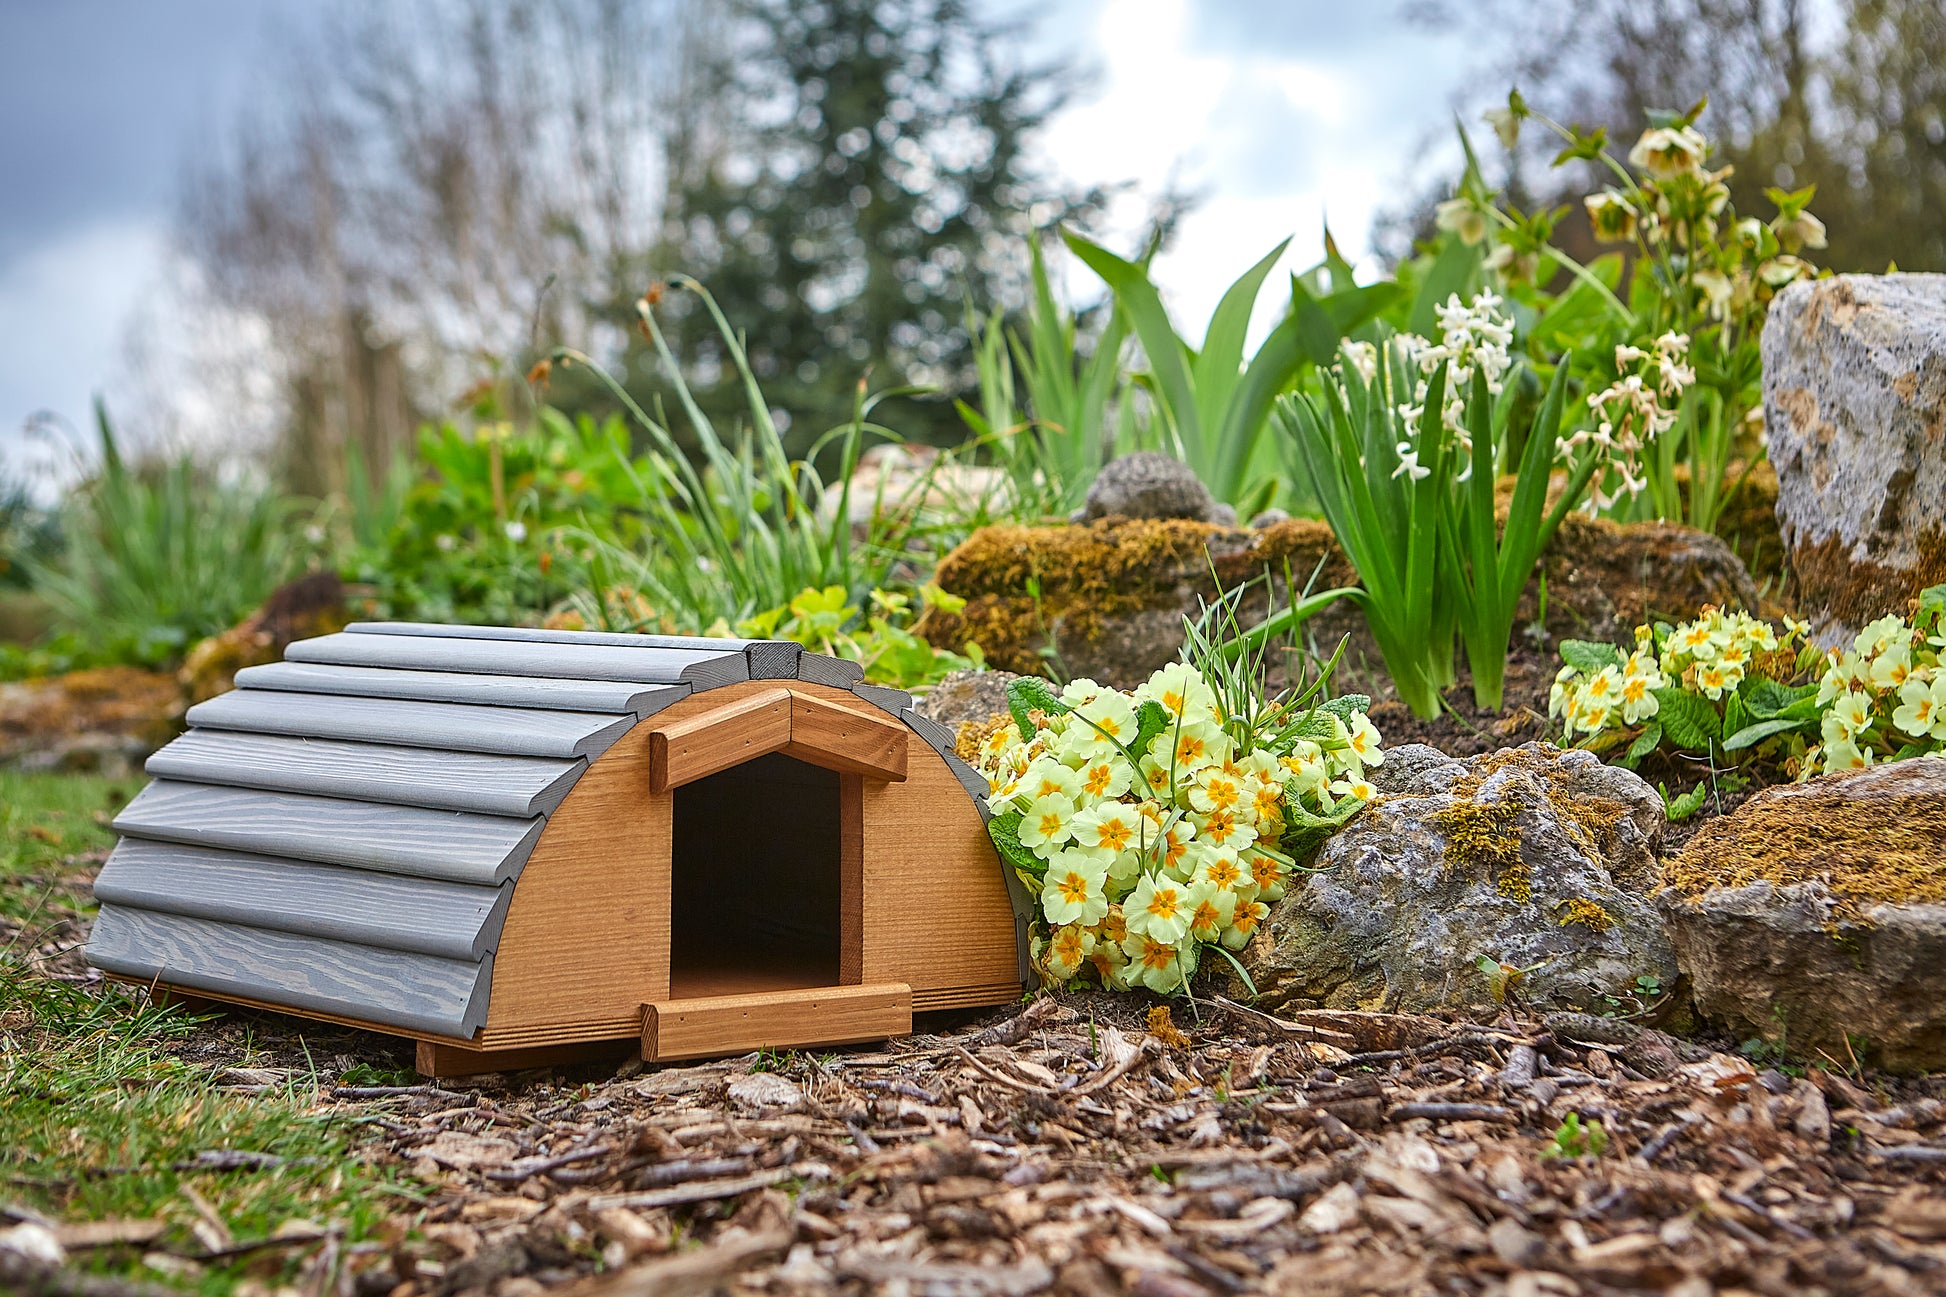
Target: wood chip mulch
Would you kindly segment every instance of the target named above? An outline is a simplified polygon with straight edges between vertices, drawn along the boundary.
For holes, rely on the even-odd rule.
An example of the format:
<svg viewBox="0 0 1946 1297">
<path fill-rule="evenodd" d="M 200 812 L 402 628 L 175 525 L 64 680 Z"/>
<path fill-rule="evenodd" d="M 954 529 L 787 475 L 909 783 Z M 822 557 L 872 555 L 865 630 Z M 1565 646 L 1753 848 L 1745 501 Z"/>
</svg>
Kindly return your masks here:
<svg viewBox="0 0 1946 1297">
<path fill-rule="evenodd" d="M 576 1087 L 533 1076 L 464 1087 L 341 1088 L 327 1105 L 381 1129 L 370 1155 L 402 1158 L 433 1191 L 418 1239 L 356 1247 L 350 1288 L 361 1294 L 522 1294 L 881 1293 L 941 1297 L 1380 1293 L 1775 1295 L 1946 1294 L 1946 1077 L 1900 1082 L 1814 1069 L 1795 1077 L 1615 1019 L 1505 1015 L 1489 1025 L 1324 1010 L 1273 1016 L 1204 999 L 1200 1025 L 1143 1013 L 1134 996 L 1047 997 L 994 1026 L 899 1040 L 877 1050 L 770 1056 L 621 1073 Z M 1602 1125 L 1604 1151 L 1564 1157 L 1555 1134 L 1570 1115 Z"/>
</svg>

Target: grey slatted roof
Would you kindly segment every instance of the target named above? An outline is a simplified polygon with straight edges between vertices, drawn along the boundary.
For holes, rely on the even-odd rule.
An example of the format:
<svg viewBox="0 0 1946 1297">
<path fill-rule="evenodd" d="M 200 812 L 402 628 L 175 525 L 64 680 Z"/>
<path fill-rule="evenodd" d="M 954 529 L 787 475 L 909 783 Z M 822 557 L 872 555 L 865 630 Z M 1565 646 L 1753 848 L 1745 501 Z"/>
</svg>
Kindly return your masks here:
<svg viewBox="0 0 1946 1297">
<path fill-rule="evenodd" d="M 485 1022 L 493 959 L 516 880 L 545 824 L 590 762 L 640 721 L 691 693 L 744 680 L 799 679 L 844 689 L 901 720 L 937 751 L 951 753 L 952 734 L 909 711 L 909 694 L 864 684 L 857 663 L 805 653 L 794 642 L 358 622 L 344 632 L 290 645 L 285 661 L 240 671 L 235 691 L 189 709 L 190 731 L 149 759 L 150 783 L 114 822 L 123 837 L 96 884 L 102 908 L 87 956 L 117 975 L 432 1034 L 469 1039 Z M 985 812 L 982 781 L 954 760 L 954 773 Z"/>
</svg>

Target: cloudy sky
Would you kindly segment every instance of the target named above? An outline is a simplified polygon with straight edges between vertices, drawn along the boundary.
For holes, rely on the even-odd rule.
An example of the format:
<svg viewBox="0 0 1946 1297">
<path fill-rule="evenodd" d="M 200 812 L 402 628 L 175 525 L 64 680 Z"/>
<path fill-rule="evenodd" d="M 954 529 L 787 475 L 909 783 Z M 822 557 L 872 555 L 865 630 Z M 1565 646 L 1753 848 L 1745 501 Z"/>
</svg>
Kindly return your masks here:
<svg viewBox="0 0 1946 1297">
<path fill-rule="evenodd" d="M 1454 94 L 1479 63 L 1455 37 L 1413 29 L 1399 16 L 1400 0 L 1039 0 L 983 0 L 995 14 L 1037 13 L 1037 41 L 1094 69 L 1093 88 L 1054 123 L 1045 144 L 1054 165 L 1080 183 L 1134 180 L 1154 191 L 1171 178 L 1202 198 L 1156 272 L 1186 333 L 1194 338 L 1227 283 L 1285 235 L 1296 235 L 1289 263 L 1296 269 L 1317 259 L 1325 219 L 1348 255 L 1369 249 L 1371 217 L 1406 182 L 1422 145 L 1440 131 Z M 166 262 L 175 183 L 183 164 L 264 86 L 262 69 L 322 8 L 302 0 L 0 0 L 0 237 L 0 459 L 16 468 L 50 453 L 24 444 L 22 427 L 41 410 L 86 430 L 92 393 L 127 391 L 125 354 L 131 316 L 158 289 Z"/>
</svg>

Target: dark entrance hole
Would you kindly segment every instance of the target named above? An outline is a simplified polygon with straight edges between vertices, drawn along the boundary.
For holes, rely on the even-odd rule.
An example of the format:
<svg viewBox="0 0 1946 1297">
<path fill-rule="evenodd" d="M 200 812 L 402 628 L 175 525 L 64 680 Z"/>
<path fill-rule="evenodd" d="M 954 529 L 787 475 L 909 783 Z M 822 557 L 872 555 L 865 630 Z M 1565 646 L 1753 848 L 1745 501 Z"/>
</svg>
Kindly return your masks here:
<svg viewBox="0 0 1946 1297">
<path fill-rule="evenodd" d="M 673 793 L 671 997 L 686 998 L 838 984 L 840 935 L 840 781 L 837 773 L 774 753 L 676 788 Z"/>
</svg>

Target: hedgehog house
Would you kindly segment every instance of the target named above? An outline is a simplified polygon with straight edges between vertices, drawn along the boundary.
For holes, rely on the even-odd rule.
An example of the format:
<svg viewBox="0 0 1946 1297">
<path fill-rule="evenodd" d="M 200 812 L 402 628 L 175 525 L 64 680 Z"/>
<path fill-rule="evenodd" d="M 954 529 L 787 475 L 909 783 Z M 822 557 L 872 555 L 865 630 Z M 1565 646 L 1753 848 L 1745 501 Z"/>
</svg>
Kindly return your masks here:
<svg viewBox="0 0 1946 1297">
<path fill-rule="evenodd" d="M 95 884 L 102 909 L 86 954 L 107 973 L 192 997 L 255 1006 L 416 1038 L 422 1073 L 462 1075 L 635 1049 L 650 1061 L 869 1040 L 909 1032 L 914 1012 L 1014 1001 L 1026 980 L 1026 897 L 985 836 L 985 781 L 951 753 L 952 734 L 913 711 L 906 693 L 863 684 L 857 664 L 804 652 L 796 643 L 366 622 L 289 647 L 284 661 L 239 672 L 236 690 L 190 709 L 188 731 L 148 760 L 151 782 L 114 822 L 122 838 Z"/>
</svg>

